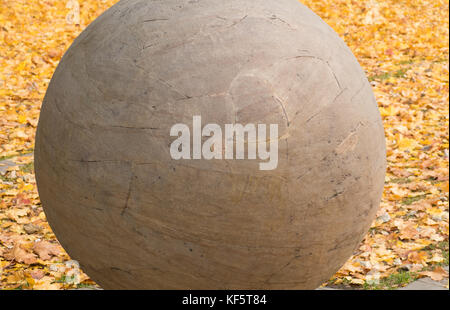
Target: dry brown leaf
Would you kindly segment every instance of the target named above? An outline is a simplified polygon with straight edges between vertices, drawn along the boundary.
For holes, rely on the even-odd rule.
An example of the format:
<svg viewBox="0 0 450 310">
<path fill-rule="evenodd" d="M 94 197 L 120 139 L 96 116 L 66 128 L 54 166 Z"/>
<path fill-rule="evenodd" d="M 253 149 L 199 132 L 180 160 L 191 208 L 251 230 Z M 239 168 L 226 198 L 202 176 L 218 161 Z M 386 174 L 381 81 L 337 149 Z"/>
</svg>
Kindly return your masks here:
<svg viewBox="0 0 450 310">
<path fill-rule="evenodd" d="M 440 281 L 448 277 L 448 272 L 441 267 L 437 267 L 432 271 L 426 271 L 420 272 L 417 274 L 430 277 L 432 280 L 436 281 Z"/>
<path fill-rule="evenodd" d="M 32 253 L 27 252 L 20 244 L 16 244 L 9 252 L 4 255 L 4 257 L 8 260 L 15 260 L 16 262 L 28 264 L 34 264 L 36 261 L 36 255 Z"/>
<path fill-rule="evenodd" d="M 55 244 L 50 243 L 46 241 L 39 241 L 34 244 L 33 249 L 34 252 L 39 255 L 40 258 L 44 260 L 48 260 L 53 256 L 58 256 L 61 252 L 59 246 Z"/>
<path fill-rule="evenodd" d="M 39 280 L 35 281 L 34 287 L 32 288 L 39 290 L 57 290 L 61 289 L 62 285 L 61 283 L 55 283 L 54 280 L 55 280 L 53 277 L 45 276 Z"/>
<path fill-rule="evenodd" d="M 406 239 L 413 240 L 418 238 L 419 237 L 419 233 L 412 223 L 401 228 L 399 235 L 400 239 Z"/>
<path fill-rule="evenodd" d="M 35 270 L 30 271 L 30 275 L 33 279 L 38 280 L 39 280 L 45 276 L 45 272 L 44 271 L 39 269 L 35 269 Z"/>
<path fill-rule="evenodd" d="M 408 260 L 413 263 L 420 263 L 418 264 L 425 262 L 428 255 L 425 251 L 423 251 L 417 252 L 415 251 L 408 254 Z"/>
</svg>

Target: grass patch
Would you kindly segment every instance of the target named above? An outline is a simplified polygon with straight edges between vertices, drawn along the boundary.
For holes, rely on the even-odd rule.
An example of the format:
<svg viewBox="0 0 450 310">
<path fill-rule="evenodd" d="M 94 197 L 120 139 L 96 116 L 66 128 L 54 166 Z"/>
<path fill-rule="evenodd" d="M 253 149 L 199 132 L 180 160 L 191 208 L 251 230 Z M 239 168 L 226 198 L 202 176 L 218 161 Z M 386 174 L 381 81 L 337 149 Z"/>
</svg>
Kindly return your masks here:
<svg viewBox="0 0 450 310">
<path fill-rule="evenodd" d="M 380 280 L 378 284 L 367 283 L 367 282 L 363 285 L 363 289 L 368 290 L 391 290 L 408 285 L 410 283 L 418 279 L 418 274 L 408 271 L 400 271 L 400 272 L 392 274 L 389 276 Z"/>
<path fill-rule="evenodd" d="M 0 161 L 2 161 L 10 159 L 17 156 L 18 155 L 9 155 L 7 156 L 0 156 Z"/>
<path fill-rule="evenodd" d="M 447 245 L 447 250 L 445 251 L 443 251 L 444 262 L 440 263 L 441 264 L 447 266 L 449 265 L 449 257 L 448 242 Z"/>
<path fill-rule="evenodd" d="M 20 166 L 19 170 L 25 173 L 32 173 L 34 170 L 34 162 L 33 162 Z"/>
<path fill-rule="evenodd" d="M 424 251 L 429 251 L 440 250 L 444 259 L 444 261 L 436 264 L 436 265 L 441 266 L 448 266 L 449 264 L 449 242 L 447 241 L 442 241 L 432 244 L 429 245 L 423 248 Z"/>
<path fill-rule="evenodd" d="M 2 180 L 4 182 L 12 182 L 16 179 L 11 179 L 3 175 L 0 175 L 0 180 Z"/>
<path fill-rule="evenodd" d="M 75 275 L 71 276 L 62 275 L 61 278 L 55 280 L 56 283 L 70 283 L 74 281 L 76 276 Z"/>
<path fill-rule="evenodd" d="M 404 78 L 406 74 L 407 70 L 408 69 L 399 69 L 401 70 L 397 70 L 395 73 L 394 72 L 392 76 L 396 78 Z"/>
<path fill-rule="evenodd" d="M 415 202 L 423 199 L 427 196 L 424 194 L 425 195 L 421 195 L 410 197 L 406 197 L 402 199 L 401 203 L 404 205 L 410 205 Z"/>
<path fill-rule="evenodd" d="M 386 72 L 372 76 L 369 77 L 368 80 L 371 81 L 379 80 L 382 81 L 386 80 L 392 77 L 397 78 L 404 78 L 408 69 L 400 69 L 394 72 Z"/>
<path fill-rule="evenodd" d="M 367 79 L 370 81 L 380 80 L 382 81 L 390 78 L 391 76 L 391 74 L 386 72 L 384 73 L 372 76 L 371 76 Z"/>
<path fill-rule="evenodd" d="M 411 60 L 408 60 L 401 61 L 397 64 L 401 65 L 410 64 L 414 63 L 414 60 L 410 59 Z"/>
<path fill-rule="evenodd" d="M 389 181 L 390 183 L 403 184 L 411 183 L 412 181 L 411 179 L 404 177 L 406 178 L 398 178 L 392 179 Z"/>
<path fill-rule="evenodd" d="M 449 250 L 449 246 L 448 241 L 441 241 L 434 244 L 431 244 L 423 248 L 423 250 L 427 251 L 431 251 L 437 249 L 444 250 L 442 251 L 447 250 L 447 251 Z"/>
<path fill-rule="evenodd" d="M 83 288 L 96 289 L 96 287 L 94 285 L 90 284 L 83 283 L 79 283 L 78 285 L 77 283 L 77 288 Z"/>
<path fill-rule="evenodd" d="M 32 149 L 28 149 L 30 150 L 24 150 L 26 151 L 19 152 L 16 154 L 5 156 L 0 156 L 0 161 L 6 160 L 19 156 L 27 155 L 32 153 L 35 151 Z"/>
<path fill-rule="evenodd" d="M 437 184 L 442 183 L 442 181 L 435 179 L 431 177 L 429 178 L 428 178 L 424 181 L 427 181 L 431 183 L 432 185 L 436 185 Z"/>
</svg>

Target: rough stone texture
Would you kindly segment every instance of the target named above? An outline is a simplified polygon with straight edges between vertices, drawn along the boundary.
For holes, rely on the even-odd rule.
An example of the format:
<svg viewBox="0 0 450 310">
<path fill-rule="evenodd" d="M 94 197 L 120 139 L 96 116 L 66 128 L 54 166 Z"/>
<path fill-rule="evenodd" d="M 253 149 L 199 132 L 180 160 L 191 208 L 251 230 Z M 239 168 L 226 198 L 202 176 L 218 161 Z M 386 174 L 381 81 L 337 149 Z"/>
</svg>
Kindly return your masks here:
<svg viewBox="0 0 450 310">
<path fill-rule="evenodd" d="M 40 196 L 51 227 L 72 258 L 79 260 L 84 271 L 105 289 L 308 289 L 317 287 L 331 276 L 348 258 L 366 233 L 379 205 L 385 174 L 385 143 L 382 123 L 370 85 L 357 61 L 343 41 L 315 14 L 295 0 L 224 0 L 174 1 L 122 0 L 91 24 L 75 41 L 62 60 L 53 77 L 43 104 L 36 141 L 36 173 Z M 171 160 L 168 147 L 175 138 L 169 135 L 170 127 L 177 123 L 192 124 L 192 115 L 201 115 L 203 123 L 262 123 L 279 125 L 279 164 L 275 171 L 259 171 L 259 160 Z"/>
<path fill-rule="evenodd" d="M 430 278 L 431 277 L 425 277 L 427 278 L 422 278 L 406 286 L 407 287 L 400 288 L 400 290 L 449 290 L 448 286 L 449 284 L 449 279 L 447 278 L 442 279 L 444 280 L 439 281 L 435 281 Z M 449 270 L 449 266 L 445 266 L 444 268 L 447 272 L 447 274 Z"/>
<path fill-rule="evenodd" d="M 0 162 L 0 175 L 4 175 L 8 170 L 9 168 L 13 166 L 17 166 L 17 163 L 14 162 L 10 160 L 3 160 L 1 161 Z"/>
<path fill-rule="evenodd" d="M 444 280 L 440 282 L 436 281 L 434 281 L 430 278 L 424 278 L 416 281 L 403 288 L 398 289 L 401 290 L 448 290 L 447 286 L 448 284 L 448 278 L 447 281 Z"/>
</svg>

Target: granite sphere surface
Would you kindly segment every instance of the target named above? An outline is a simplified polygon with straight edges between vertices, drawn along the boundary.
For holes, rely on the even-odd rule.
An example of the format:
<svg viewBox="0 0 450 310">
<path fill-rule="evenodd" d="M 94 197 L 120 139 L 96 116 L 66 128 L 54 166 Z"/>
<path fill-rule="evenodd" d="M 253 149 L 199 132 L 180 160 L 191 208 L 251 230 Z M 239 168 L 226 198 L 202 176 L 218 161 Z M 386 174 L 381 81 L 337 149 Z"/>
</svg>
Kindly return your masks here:
<svg viewBox="0 0 450 310">
<path fill-rule="evenodd" d="M 353 253 L 367 232 L 379 206 L 385 177 L 385 139 L 381 118 L 370 84 L 352 52 L 333 30 L 309 9 L 295 0 L 122 0 L 104 13 L 85 29 L 65 54 L 55 72 L 44 99 L 36 137 L 35 166 L 38 189 L 47 218 L 60 243 L 90 277 L 105 289 L 313 289 L 331 277 Z M 266 142 L 276 142 L 278 147 L 276 168 L 260 170 L 260 158 L 172 158 L 171 145 L 176 138 L 170 134 L 174 124 L 185 124 L 192 130 L 194 116 L 200 116 L 202 125 L 215 124 L 223 129 L 228 124 L 277 124 L 277 139 L 268 138 Z M 218 144 L 210 149 L 223 153 Z"/>
</svg>

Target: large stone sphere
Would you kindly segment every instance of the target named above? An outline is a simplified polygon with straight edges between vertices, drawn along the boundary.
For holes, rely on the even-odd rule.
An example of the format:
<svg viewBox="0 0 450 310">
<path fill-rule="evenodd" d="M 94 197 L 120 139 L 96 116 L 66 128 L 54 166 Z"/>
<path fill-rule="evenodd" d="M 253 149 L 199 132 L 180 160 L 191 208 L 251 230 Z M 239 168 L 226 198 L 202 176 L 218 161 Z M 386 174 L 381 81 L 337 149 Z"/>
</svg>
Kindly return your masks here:
<svg viewBox="0 0 450 310">
<path fill-rule="evenodd" d="M 347 260 L 365 235 L 380 203 L 385 173 L 385 144 L 383 127 L 375 99 L 364 72 L 347 46 L 325 22 L 296 0 L 122 0 L 93 22 L 76 40 L 64 56 L 51 81 L 42 108 L 36 140 L 36 174 L 40 196 L 49 222 L 61 244 L 90 277 L 105 289 L 312 289 L 329 279 Z M 269 160 L 246 158 L 173 158 L 170 147 L 178 137 L 170 134 L 174 124 L 185 124 L 191 131 L 190 139 L 195 139 L 194 116 L 201 116 L 201 126 L 216 124 L 224 131 L 227 124 L 267 124 L 267 137 L 270 123 L 278 125 L 278 136 L 264 141 L 278 143 L 277 166 L 265 170 L 259 165 Z M 223 149 L 216 143 L 210 150 L 223 155 Z M 245 147 L 263 140 L 252 141 L 246 135 Z"/>
</svg>

